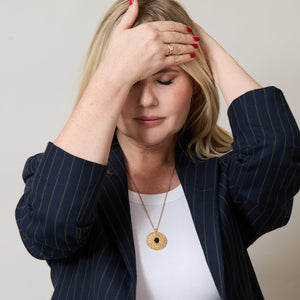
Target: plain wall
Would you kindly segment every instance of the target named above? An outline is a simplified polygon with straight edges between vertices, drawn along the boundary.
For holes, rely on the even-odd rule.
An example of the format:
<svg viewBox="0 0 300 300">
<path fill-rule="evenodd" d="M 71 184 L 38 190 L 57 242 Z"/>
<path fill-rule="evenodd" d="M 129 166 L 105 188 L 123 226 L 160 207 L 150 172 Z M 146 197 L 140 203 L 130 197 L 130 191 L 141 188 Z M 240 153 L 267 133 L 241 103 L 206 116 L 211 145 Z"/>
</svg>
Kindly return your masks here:
<svg viewBox="0 0 300 300">
<path fill-rule="evenodd" d="M 20 239 L 14 216 L 15 207 L 24 189 L 21 174 L 25 161 L 29 156 L 44 150 L 48 141 L 53 141 L 63 126 L 71 112 L 75 100 L 85 54 L 97 25 L 113 1 L 93 0 L 29 0 L 25 1 L 7 0 L 0 0 L 0 35 L 1 39 L 0 60 L 1 101 L 0 118 L 1 137 L 0 158 L 1 205 L 0 210 L 1 249 L 0 262 L 0 298 L 8 300 L 13 299 L 33 300 L 50 299 L 52 290 L 49 268 L 46 263 L 32 258 L 26 251 Z M 217 1 L 186 0 L 181 2 L 195 20 L 224 46 L 251 75 L 264 86 L 275 85 L 283 90 L 298 123 L 300 118 L 299 89 L 300 51 L 299 18 L 300 4 L 299 0 L 259 0 L 245 1 L 237 0 Z M 291 300 L 298 299 L 300 294 L 300 207 L 298 194 L 295 199 L 294 208 L 289 225 L 261 237 L 249 250 L 262 289 L 266 299 L 277 300 Z M 222 99 L 222 112 L 219 123 L 228 129 L 225 104 Z"/>
</svg>

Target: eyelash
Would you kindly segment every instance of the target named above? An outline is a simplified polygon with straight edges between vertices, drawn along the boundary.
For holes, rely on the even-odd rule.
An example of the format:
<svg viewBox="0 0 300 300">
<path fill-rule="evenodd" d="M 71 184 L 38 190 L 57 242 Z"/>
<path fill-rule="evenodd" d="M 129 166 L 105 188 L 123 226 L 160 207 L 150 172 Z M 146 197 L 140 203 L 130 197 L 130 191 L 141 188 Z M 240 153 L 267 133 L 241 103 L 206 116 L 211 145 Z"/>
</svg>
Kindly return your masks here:
<svg viewBox="0 0 300 300">
<path fill-rule="evenodd" d="M 165 81 L 157 80 L 158 83 L 162 85 L 168 85 L 172 84 L 174 79 L 170 79 L 172 80 Z M 132 86 L 134 87 L 138 85 L 139 83 L 139 81 L 137 82 Z"/>
<path fill-rule="evenodd" d="M 173 80 L 174 79 L 167 81 L 163 81 L 157 80 L 158 83 L 164 85 L 168 85 L 172 84 Z"/>
</svg>

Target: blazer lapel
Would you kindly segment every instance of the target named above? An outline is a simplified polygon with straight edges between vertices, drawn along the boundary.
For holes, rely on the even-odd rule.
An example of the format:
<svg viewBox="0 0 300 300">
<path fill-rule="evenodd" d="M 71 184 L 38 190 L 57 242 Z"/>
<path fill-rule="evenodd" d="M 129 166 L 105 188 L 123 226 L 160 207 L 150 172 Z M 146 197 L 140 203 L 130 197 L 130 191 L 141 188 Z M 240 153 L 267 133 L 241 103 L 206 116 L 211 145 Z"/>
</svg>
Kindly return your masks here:
<svg viewBox="0 0 300 300">
<path fill-rule="evenodd" d="M 199 239 L 201 243 L 207 262 L 221 297 L 225 299 L 223 260 L 221 248 L 220 227 L 218 209 L 217 184 L 217 159 L 205 160 L 199 163 L 194 163 L 181 151 L 177 148 L 176 153 L 176 170 L 185 193 Z M 107 174 L 104 179 L 103 186 L 103 192 L 105 196 L 105 204 L 101 201 L 105 215 L 118 249 L 133 280 L 136 282 L 137 278 L 136 269 L 136 262 L 128 194 L 127 174 L 122 152 L 116 137 L 113 141 L 108 164 Z"/>
<path fill-rule="evenodd" d="M 189 206 L 198 236 L 204 252 L 208 265 L 210 269 L 216 285 L 222 299 L 225 299 L 224 282 L 224 272 L 220 233 L 220 226 L 218 210 L 217 183 L 217 159 L 204 160 L 200 162 L 194 163 L 181 151 L 177 148 L 176 155 L 176 168 L 179 178 L 184 190 Z"/>
<path fill-rule="evenodd" d="M 122 152 L 116 138 L 115 138 L 112 144 L 108 165 L 107 173 L 104 179 L 103 186 L 103 192 L 105 201 L 101 201 L 104 215 L 105 215 L 118 249 L 121 255 L 129 273 L 135 282 L 137 277 L 136 270 L 136 263 L 134 245 L 129 203 L 127 177 L 125 165 Z"/>
</svg>

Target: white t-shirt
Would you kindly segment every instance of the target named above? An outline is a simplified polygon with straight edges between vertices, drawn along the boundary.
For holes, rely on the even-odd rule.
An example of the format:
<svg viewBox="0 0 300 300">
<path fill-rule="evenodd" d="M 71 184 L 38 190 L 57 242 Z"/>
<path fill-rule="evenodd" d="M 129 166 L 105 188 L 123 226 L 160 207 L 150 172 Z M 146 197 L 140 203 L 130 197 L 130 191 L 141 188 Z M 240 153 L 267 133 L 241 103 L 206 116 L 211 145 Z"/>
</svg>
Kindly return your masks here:
<svg viewBox="0 0 300 300">
<path fill-rule="evenodd" d="M 158 231 L 163 233 L 167 238 L 167 245 L 164 249 L 158 250 L 154 250 L 148 247 L 146 240 L 149 233 L 153 232 L 151 224 L 148 218 L 137 193 L 129 191 L 130 206 L 137 266 L 137 300 L 199 300 L 203 299 L 208 300 L 220 300 L 220 298 L 205 258 L 192 218 L 184 192 L 180 184 L 178 187 L 168 193 L 166 204 Z M 141 194 L 142 198 L 144 202 L 155 228 L 158 223 L 165 195 L 166 194 L 149 195 Z"/>
</svg>

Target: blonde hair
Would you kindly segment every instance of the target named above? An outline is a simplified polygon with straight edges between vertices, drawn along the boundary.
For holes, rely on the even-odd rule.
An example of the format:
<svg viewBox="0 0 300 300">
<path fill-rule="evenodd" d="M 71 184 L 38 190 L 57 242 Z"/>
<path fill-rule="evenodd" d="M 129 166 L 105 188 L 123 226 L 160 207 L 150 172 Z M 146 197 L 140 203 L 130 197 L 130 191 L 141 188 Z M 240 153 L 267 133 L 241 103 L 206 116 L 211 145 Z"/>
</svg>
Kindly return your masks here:
<svg viewBox="0 0 300 300">
<path fill-rule="evenodd" d="M 179 66 L 192 77 L 196 85 L 200 86 L 192 97 L 190 110 L 185 124 L 178 134 L 178 145 L 193 158 L 197 157 L 203 159 L 218 157 L 232 150 L 231 149 L 232 138 L 229 133 L 217 125 L 217 121 L 219 113 L 219 96 L 212 75 L 200 46 L 196 53 L 196 57 L 190 62 Z M 104 56 L 107 44 L 109 40 L 111 32 L 120 21 L 122 16 L 127 10 L 129 6 L 129 0 L 118 0 L 107 13 L 100 24 L 94 36 L 88 51 L 84 68 L 82 80 L 78 95 L 76 104 L 78 103 L 87 87 L 89 82 L 99 65 Z M 139 0 L 139 14 L 134 26 L 138 25 L 145 19 L 153 21 L 173 21 L 182 23 L 193 28 L 193 22 L 180 4 L 173 0 Z"/>
</svg>

